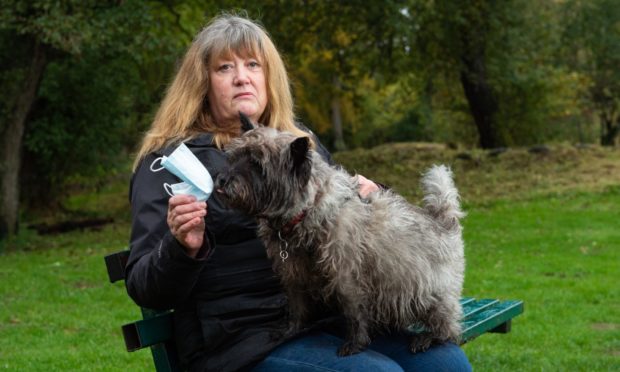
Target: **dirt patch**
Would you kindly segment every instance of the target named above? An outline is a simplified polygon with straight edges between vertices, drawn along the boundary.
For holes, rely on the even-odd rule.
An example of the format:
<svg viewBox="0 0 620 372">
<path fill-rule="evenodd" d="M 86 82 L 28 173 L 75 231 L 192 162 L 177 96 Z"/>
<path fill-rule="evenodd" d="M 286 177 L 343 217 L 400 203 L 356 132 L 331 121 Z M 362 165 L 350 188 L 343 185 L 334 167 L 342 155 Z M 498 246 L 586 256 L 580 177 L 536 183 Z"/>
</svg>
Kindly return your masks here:
<svg viewBox="0 0 620 372">
<path fill-rule="evenodd" d="M 614 323 L 591 323 L 591 328 L 598 331 L 609 331 L 616 330 L 620 329 L 620 324 Z"/>
<path fill-rule="evenodd" d="M 413 201 L 420 199 L 419 178 L 420 174 L 431 165 L 439 163 L 449 164 L 455 173 L 455 180 L 463 201 L 471 203 L 483 203 L 499 199 L 519 200 L 541 195 L 553 195 L 568 192 L 620 192 L 620 151 L 615 148 L 607 148 L 592 145 L 587 147 L 562 144 L 546 145 L 544 149 L 506 148 L 489 150 L 473 149 L 454 149 L 437 144 L 413 143 L 402 143 L 379 146 L 371 149 L 360 149 L 334 154 L 334 159 L 350 172 L 360 173 L 369 178 L 390 186 L 402 195 Z"/>
</svg>

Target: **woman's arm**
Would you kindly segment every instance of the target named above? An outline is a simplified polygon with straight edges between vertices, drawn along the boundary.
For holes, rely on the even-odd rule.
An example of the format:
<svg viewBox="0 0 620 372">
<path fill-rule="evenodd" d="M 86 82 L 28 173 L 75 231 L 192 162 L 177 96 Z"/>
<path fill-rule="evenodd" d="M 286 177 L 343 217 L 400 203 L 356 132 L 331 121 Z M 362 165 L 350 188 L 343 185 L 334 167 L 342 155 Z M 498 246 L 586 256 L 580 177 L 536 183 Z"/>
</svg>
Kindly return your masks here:
<svg viewBox="0 0 620 372">
<path fill-rule="evenodd" d="M 180 243 L 171 232 L 167 222 L 169 203 L 169 197 L 162 186 L 164 182 L 173 183 L 178 182 L 168 171 L 152 172 L 149 167 L 155 156 L 147 156 L 133 176 L 130 188 L 130 199 L 132 210 L 132 228 L 130 242 L 130 255 L 126 269 L 126 284 L 129 295 L 140 306 L 157 309 L 173 308 L 187 300 L 198 278 L 214 241 L 206 231 L 201 245 L 194 258 L 187 254 L 187 248 Z"/>
</svg>

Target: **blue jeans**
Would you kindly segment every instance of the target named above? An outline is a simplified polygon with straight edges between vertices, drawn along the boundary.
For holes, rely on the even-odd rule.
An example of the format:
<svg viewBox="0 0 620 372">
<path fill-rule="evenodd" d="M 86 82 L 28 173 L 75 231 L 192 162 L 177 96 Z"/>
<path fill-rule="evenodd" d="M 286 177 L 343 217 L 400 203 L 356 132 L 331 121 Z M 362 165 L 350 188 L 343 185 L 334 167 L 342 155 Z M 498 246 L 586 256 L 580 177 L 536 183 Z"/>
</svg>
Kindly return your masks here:
<svg viewBox="0 0 620 372">
<path fill-rule="evenodd" d="M 303 372 L 320 371 L 472 371 L 471 365 L 461 348 L 454 344 L 450 343 L 434 346 L 425 352 L 413 354 L 408 350 L 409 342 L 407 337 L 403 335 L 380 336 L 374 339 L 367 349 L 360 353 L 344 357 L 339 357 L 336 352 L 344 341 L 340 338 L 331 334 L 317 331 L 285 343 L 274 350 L 260 363 L 252 370 L 256 372 L 299 371 Z"/>
</svg>

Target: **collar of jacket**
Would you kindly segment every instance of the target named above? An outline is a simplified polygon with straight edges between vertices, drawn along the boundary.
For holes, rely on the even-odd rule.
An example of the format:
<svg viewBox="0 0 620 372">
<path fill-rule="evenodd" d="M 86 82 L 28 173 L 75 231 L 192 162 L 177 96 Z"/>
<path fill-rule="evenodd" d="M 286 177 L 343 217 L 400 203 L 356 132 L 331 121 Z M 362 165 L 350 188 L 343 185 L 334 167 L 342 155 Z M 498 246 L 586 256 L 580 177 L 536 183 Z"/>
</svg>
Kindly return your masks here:
<svg viewBox="0 0 620 372">
<path fill-rule="evenodd" d="M 215 146 L 213 139 L 214 138 L 213 134 L 209 133 L 204 133 L 185 141 L 185 145 L 192 146 Z"/>
<path fill-rule="evenodd" d="M 213 135 L 209 133 L 204 133 L 185 141 L 183 141 L 190 149 L 194 147 L 215 147 L 213 139 Z M 156 152 L 157 154 L 162 155 L 168 156 L 178 147 L 180 143 L 168 146 Z"/>
</svg>

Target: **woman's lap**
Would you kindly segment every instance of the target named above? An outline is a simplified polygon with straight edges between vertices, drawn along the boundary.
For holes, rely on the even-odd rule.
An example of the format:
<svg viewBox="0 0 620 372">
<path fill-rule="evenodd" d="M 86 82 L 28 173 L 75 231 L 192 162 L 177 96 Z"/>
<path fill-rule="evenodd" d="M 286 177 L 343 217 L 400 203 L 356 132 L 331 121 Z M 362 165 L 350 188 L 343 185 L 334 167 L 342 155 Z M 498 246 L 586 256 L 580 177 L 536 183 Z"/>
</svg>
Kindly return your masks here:
<svg viewBox="0 0 620 372">
<path fill-rule="evenodd" d="M 471 371 L 472 368 L 463 350 L 458 346 L 452 343 L 447 343 L 433 346 L 425 352 L 413 354 L 409 351 L 409 341 L 407 336 L 401 335 L 379 336 L 372 342 L 369 348 L 386 356 L 397 362 L 405 371 Z"/>
<path fill-rule="evenodd" d="M 449 343 L 435 346 L 423 353 L 411 354 L 408 349 L 408 341 L 406 336 L 394 335 L 377 337 L 371 344 L 368 349 L 360 353 L 345 357 L 337 356 L 336 351 L 343 342 L 342 338 L 323 332 L 314 332 L 307 335 L 288 342 L 277 348 L 254 368 L 254 372 L 278 371 L 391 371 L 471 371 L 471 367 L 464 353 L 458 346 Z"/>
</svg>

